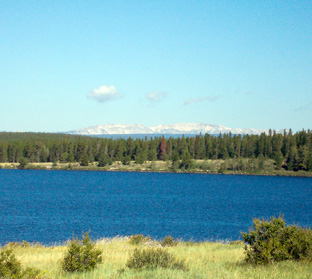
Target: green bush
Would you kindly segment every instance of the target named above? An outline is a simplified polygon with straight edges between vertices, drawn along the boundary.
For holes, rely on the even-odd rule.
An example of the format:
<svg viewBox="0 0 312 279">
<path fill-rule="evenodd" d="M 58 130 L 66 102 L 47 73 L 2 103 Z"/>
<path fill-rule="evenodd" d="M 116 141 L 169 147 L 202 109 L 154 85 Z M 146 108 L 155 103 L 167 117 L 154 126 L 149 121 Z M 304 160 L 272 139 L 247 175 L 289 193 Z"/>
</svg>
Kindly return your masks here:
<svg viewBox="0 0 312 279">
<path fill-rule="evenodd" d="M 30 267 L 26 267 L 22 272 L 22 276 L 21 278 L 33 279 L 35 278 L 39 279 L 40 278 L 45 278 L 40 275 L 44 272 L 42 272 L 38 269 Z"/>
<path fill-rule="evenodd" d="M 25 169 L 26 168 L 28 164 L 28 160 L 26 158 L 22 157 L 19 159 L 19 164 L 17 168 L 20 169 Z"/>
<path fill-rule="evenodd" d="M 102 252 L 95 248 L 95 244 L 91 243 L 91 241 L 88 233 L 85 233 L 82 240 L 76 238 L 71 241 L 68 247 L 67 253 L 65 255 L 62 261 L 62 269 L 69 272 L 82 271 L 89 271 L 94 269 L 98 264 L 102 262 Z"/>
<path fill-rule="evenodd" d="M 230 240 L 229 245 L 244 245 L 244 242 L 240 240 L 236 240 L 235 241 L 231 241 Z"/>
<path fill-rule="evenodd" d="M 278 218 L 272 218 L 268 221 L 257 219 L 253 219 L 254 226 L 254 230 L 250 230 L 249 233 L 242 233 L 242 237 L 246 244 L 245 249 L 246 257 L 244 261 L 255 264 L 265 264 L 287 260 L 304 260 L 302 259 L 312 260 L 312 233 L 311 229 L 303 228 L 296 226 L 286 226 L 282 216 Z"/>
<path fill-rule="evenodd" d="M 6 250 L 0 252 L 0 278 L 11 277 L 21 278 L 20 275 L 22 272 L 22 270 L 20 262 L 18 262 L 13 253 L 13 250 Z"/>
<path fill-rule="evenodd" d="M 142 234 L 137 234 L 139 235 L 134 235 L 130 237 L 129 242 L 129 243 L 133 245 L 137 245 L 142 244 L 150 240 L 150 239 L 149 235 L 148 237 L 144 237 Z"/>
<path fill-rule="evenodd" d="M 177 242 L 175 241 L 173 237 L 169 236 L 166 236 L 161 243 L 162 246 L 165 247 L 170 247 L 177 246 Z"/>
<path fill-rule="evenodd" d="M 136 248 L 131 256 L 128 260 L 126 266 L 132 269 L 145 269 L 166 268 L 179 269 L 186 270 L 187 268 L 184 261 L 180 261 L 170 254 L 165 250 L 161 248 L 153 249 L 155 248 L 143 249 L 138 249 Z"/>
<path fill-rule="evenodd" d="M 9 249 L 1 251 L 0 252 L 0 278 L 37 278 L 40 273 L 40 270 L 34 268 L 28 267 L 27 266 L 24 270 L 21 265 L 21 264 L 16 258 L 13 252 L 13 250 Z"/>
</svg>

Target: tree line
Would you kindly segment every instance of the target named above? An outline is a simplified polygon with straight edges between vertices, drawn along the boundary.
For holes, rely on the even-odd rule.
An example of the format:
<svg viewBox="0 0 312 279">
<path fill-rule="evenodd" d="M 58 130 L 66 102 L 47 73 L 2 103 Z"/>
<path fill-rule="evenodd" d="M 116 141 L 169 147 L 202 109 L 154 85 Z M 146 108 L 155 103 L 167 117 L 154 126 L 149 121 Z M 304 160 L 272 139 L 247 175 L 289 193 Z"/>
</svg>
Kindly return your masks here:
<svg viewBox="0 0 312 279">
<path fill-rule="evenodd" d="M 312 171 L 312 132 L 303 130 L 295 133 L 285 130 L 282 134 L 269 130 L 268 134 L 252 135 L 220 134 L 216 136 L 209 134 L 175 138 L 155 137 L 141 139 L 137 138 L 117 139 L 42 133 L 14 133 L 0 132 L 0 162 L 18 162 L 22 159 L 32 162 L 52 162 L 71 163 L 78 162 L 82 165 L 97 161 L 99 166 L 104 166 L 118 160 L 128 165 L 132 160 L 139 164 L 149 161 L 161 160 L 163 161 L 182 162 L 186 169 L 193 159 L 209 160 L 224 160 L 244 158 L 257 159 L 269 159 L 274 160 L 275 168 L 279 169 Z"/>
</svg>

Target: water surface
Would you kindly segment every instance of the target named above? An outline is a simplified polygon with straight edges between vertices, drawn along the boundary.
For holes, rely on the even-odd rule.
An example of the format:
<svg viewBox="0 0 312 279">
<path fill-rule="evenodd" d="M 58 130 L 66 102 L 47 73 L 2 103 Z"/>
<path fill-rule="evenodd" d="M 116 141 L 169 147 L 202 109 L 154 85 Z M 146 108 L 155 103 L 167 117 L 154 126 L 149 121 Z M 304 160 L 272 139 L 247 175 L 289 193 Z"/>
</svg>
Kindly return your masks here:
<svg viewBox="0 0 312 279">
<path fill-rule="evenodd" d="M 167 235 L 186 240 L 192 239 L 196 241 L 211 240 L 223 240 L 240 239 L 240 231 L 247 231 L 252 225 L 252 217 L 266 218 L 283 214 L 287 223 L 312 226 L 312 178 L 227 175 L 153 173 L 82 171 L 7 170 L 0 170 L 0 243 L 24 240 L 46 244 L 60 243 L 76 235 L 80 236 L 82 232 L 91 231 L 92 238 L 112 237 L 137 234 L 141 233 L 159 239 Z"/>
</svg>

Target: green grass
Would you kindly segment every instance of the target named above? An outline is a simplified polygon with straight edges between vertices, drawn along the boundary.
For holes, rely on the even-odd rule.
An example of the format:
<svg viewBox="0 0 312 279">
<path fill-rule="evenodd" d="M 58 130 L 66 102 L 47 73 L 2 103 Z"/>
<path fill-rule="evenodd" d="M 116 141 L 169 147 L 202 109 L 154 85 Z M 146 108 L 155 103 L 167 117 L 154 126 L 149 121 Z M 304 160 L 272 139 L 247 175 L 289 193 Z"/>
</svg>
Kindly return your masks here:
<svg viewBox="0 0 312 279">
<path fill-rule="evenodd" d="M 193 279 L 222 278 L 255 278 L 272 279 L 281 278 L 285 279 L 302 278 L 312 278 L 312 262 L 303 262 L 287 261 L 276 264 L 261 266 L 255 266 L 244 263 L 244 246 L 239 243 L 232 245 L 228 244 L 204 242 L 200 243 L 179 243 L 174 247 L 163 248 L 180 260 L 184 260 L 188 267 L 187 271 L 176 269 L 163 269 L 143 270 L 139 271 L 126 268 L 127 261 L 136 247 L 143 249 L 151 247 L 157 248 L 161 247 L 160 243 L 155 241 L 150 241 L 140 245 L 131 245 L 128 238 L 114 238 L 112 239 L 104 239 L 96 242 L 96 247 L 103 251 L 103 263 L 99 265 L 96 269 L 90 272 L 80 273 L 67 273 L 61 270 L 61 260 L 66 252 L 67 246 L 59 246 L 45 247 L 38 245 L 27 247 L 18 246 L 13 248 L 16 258 L 21 262 L 23 266 L 31 266 L 42 270 L 42 278 L 75 278 L 79 279 L 118 278 L 157 278 L 161 279 L 172 278 L 195 278 Z"/>
</svg>

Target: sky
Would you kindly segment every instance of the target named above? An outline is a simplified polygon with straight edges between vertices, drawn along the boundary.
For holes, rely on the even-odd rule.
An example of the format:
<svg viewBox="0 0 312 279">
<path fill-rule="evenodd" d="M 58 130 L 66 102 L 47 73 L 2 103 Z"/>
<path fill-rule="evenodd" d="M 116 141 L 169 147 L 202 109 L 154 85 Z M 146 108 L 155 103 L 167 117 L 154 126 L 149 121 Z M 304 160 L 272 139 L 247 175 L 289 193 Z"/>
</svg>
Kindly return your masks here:
<svg viewBox="0 0 312 279">
<path fill-rule="evenodd" d="M 66 0 L 40 1 L 0 0 L 0 131 L 62 132 L 90 126 L 110 124 L 141 124 L 147 126 L 185 122 L 217 124 L 232 128 L 286 129 L 291 128 L 295 131 L 312 128 L 312 1 L 246 1 L 182 1 L 140 1 Z"/>
</svg>

